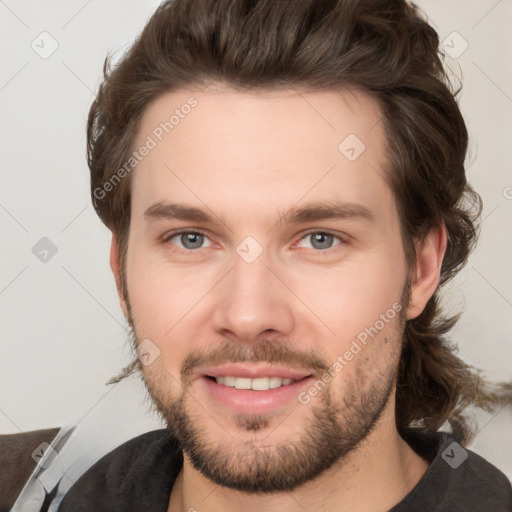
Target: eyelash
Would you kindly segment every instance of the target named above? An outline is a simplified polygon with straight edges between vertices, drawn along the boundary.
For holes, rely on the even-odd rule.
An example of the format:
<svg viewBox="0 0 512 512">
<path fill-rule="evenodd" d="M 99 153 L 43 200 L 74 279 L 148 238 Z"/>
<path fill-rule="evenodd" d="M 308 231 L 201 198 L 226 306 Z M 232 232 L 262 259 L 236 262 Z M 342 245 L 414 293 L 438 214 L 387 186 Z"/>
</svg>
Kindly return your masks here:
<svg viewBox="0 0 512 512">
<path fill-rule="evenodd" d="M 310 235 L 315 234 L 324 234 L 332 236 L 338 239 L 339 243 L 334 246 L 327 249 L 312 249 L 318 253 L 324 253 L 340 245 L 347 243 L 347 239 L 341 236 L 330 231 L 326 230 L 311 229 L 302 235 L 302 237 L 298 240 L 300 241 Z M 202 235 L 207 238 L 209 238 L 208 235 L 199 230 L 194 230 L 185 229 L 181 230 L 178 230 L 170 233 L 164 237 L 163 242 L 165 245 L 173 238 L 179 235 L 184 234 L 198 234 Z M 186 249 L 177 248 L 186 252 L 194 252 L 199 249 Z"/>
</svg>

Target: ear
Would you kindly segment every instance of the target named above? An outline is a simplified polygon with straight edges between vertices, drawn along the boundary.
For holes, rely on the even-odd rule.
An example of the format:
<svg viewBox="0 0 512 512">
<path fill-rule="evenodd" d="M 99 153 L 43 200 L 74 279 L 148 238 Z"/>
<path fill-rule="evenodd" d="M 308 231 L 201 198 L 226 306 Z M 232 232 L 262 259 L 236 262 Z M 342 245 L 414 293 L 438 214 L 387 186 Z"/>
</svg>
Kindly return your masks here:
<svg viewBox="0 0 512 512">
<path fill-rule="evenodd" d="M 127 321 L 129 319 L 127 303 L 125 298 L 123 292 L 121 285 L 121 275 L 119 254 L 118 245 L 118 240 L 115 234 L 112 233 L 111 247 L 110 252 L 110 266 L 113 273 L 115 279 L 118 296 L 123 313 Z"/>
<path fill-rule="evenodd" d="M 428 301 L 434 293 L 439 283 L 441 267 L 447 244 L 447 237 L 446 228 L 443 226 L 432 230 L 423 241 L 416 243 L 416 254 L 417 256 L 416 269 L 411 286 L 411 292 L 409 305 L 406 312 L 406 316 L 408 320 L 418 317 L 424 309 Z"/>
</svg>

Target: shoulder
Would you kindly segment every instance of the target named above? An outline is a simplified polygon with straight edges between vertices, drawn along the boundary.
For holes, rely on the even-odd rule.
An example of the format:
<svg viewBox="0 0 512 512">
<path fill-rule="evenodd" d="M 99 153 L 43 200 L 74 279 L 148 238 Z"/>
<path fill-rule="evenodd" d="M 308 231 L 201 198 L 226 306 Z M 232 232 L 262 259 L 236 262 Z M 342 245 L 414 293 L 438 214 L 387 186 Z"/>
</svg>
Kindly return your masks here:
<svg viewBox="0 0 512 512">
<path fill-rule="evenodd" d="M 460 445 L 451 434 L 444 432 L 431 432 L 421 429 L 410 429 L 401 435 L 415 451 L 430 462 L 430 467 L 416 486 L 392 511 L 397 512 L 406 512 L 428 504 L 428 510 L 441 512 L 450 511 L 479 512 L 485 510 L 496 512 L 510 512 L 512 508 L 512 485 L 504 474 L 492 464 L 476 453 Z"/>
<path fill-rule="evenodd" d="M 155 502 L 154 510 L 158 510 L 159 505 L 166 503 L 173 483 L 183 463 L 181 450 L 178 443 L 164 428 L 143 434 L 124 443 L 105 455 L 80 477 L 65 496 L 59 508 L 59 512 L 77 512 L 95 510 L 137 510 L 137 503 L 146 502 Z"/>
<path fill-rule="evenodd" d="M 478 454 L 468 449 L 459 448 L 467 453 L 467 459 L 462 461 L 461 466 L 454 465 L 450 466 L 450 472 L 451 478 L 455 483 L 458 494 L 457 499 L 466 503 L 474 508 L 467 508 L 467 510 L 488 510 L 508 512 L 512 511 L 512 486 L 506 475 L 495 466 Z M 445 450 L 444 461 L 448 460 L 452 454 L 451 451 L 456 445 L 451 446 L 449 444 Z M 455 476 L 454 472 L 460 470 L 460 474 Z"/>
</svg>

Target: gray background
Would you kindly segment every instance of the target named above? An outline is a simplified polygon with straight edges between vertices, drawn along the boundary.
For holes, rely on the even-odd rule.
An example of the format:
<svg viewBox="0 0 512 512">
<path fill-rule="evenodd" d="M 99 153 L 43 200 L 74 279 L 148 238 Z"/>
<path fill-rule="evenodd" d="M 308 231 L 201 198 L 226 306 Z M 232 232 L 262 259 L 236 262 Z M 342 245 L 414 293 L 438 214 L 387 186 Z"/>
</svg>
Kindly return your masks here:
<svg viewBox="0 0 512 512">
<path fill-rule="evenodd" d="M 119 441 L 161 425 L 156 416 L 147 410 L 144 389 L 136 378 L 108 388 L 104 383 L 130 360 L 124 324 L 108 262 L 109 232 L 98 220 L 90 203 L 85 152 L 85 121 L 98 84 L 106 51 L 126 49 L 159 3 L 155 0 L 90 0 L 54 1 L 0 0 L 0 106 L 0 170 L 1 174 L 0 211 L 1 260 L 0 271 L 0 434 L 12 433 L 93 420 L 95 415 L 118 433 Z M 512 216 L 511 130 L 512 106 L 512 36 L 512 0 L 419 1 L 452 56 L 447 58 L 448 65 L 465 83 L 460 103 L 471 135 L 468 177 L 485 202 L 480 243 L 466 268 L 447 289 L 444 296 L 450 312 L 465 310 L 453 334 L 463 358 L 496 380 L 512 380 L 512 241 L 510 223 Z M 512 478 L 511 405 L 489 414 L 477 414 L 480 431 L 470 447 L 493 462 Z"/>
</svg>

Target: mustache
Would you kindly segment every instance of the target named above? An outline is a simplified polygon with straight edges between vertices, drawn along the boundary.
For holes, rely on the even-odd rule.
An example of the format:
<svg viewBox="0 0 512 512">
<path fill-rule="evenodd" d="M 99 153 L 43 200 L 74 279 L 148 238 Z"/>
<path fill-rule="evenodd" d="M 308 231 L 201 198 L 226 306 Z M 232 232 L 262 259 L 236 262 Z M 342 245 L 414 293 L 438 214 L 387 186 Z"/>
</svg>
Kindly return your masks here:
<svg viewBox="0 0 512 512">
<path fill-rule="evenodd" d="M 182 366 L 181 377 L 183 384 L 187 385 L 200 367 L 220 365 L 226 363 L 264 362 L 271 363 L 277 363 L 299 369 L 307 370 L 320 375 L 327 371 L 329 367 L 324 357 L 316 351 L 300 352 L 293 346 L 288 343 L 278 342 L 266 338 L 257 344 L 245 345 L 227 340 L 219 347 L 213 347 L 198 351 L 192 351 L 186 358 Z"/>
</svg>

